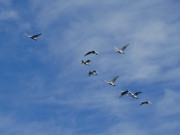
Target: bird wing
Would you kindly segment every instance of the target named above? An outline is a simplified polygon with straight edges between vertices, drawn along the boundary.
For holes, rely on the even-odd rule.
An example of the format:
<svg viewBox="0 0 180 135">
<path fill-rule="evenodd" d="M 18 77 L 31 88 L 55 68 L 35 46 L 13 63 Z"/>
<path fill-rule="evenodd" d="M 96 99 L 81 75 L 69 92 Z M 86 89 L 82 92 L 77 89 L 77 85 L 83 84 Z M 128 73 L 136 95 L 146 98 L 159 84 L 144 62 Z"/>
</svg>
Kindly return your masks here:
<svg viewBox="0 0 180 135">
<path fill-rule="evenodd" d="M 24 35 L 30 38 L 33 36 L 27 35 L 29 34 L 24 33 Z"/>
<path fill-rule="evenodd" d="M 139 94 L 143 92 L 137 92 L 133 95 L 138 95 Z"/>
<path fill-rule="evenodd" d="M 122 96 L 126 94 L 126 91 L 125 91 L 121 93 L 121 97 Z"/>
<path fill-rule="evenodd" d="M 88 63 L 92 60 L 88 60 L 85 62 L 89 62 Z"/>
<path fill-rule="evenodd" d="M 40 33 L 36 35 L 31 36 L 33 37 L 31 38 L 35 38 L 41 35 L 43 33 Z"/>
<path fill-rule="evenodd" d="M 117 90 L 117 92 L 121 92 L 121 93 L 125 91 L 119 90 Z"/>
<path fill-rule="evenodd" d="M 109 83 L 108 81 L 104 80 L 104 82 Z"/>
<path fill-rule="evenodd" d="M 123 95 L 122 94 L 118 97 L 121 98 Z"/>
<path fill-rule="evenodd" d="M 128 92 L 130 91 L 126 90 L 124 92 L 123 90 L 120 96 L 121 97 L 127 94 L 128 97 Z"/>
<path fill-rule="evenodd" d="M 131 91 L 127 90 L 127 91 L 130 95 L 134 95 Z"/>
<path fill-rule="evenodd" d="M 118 51 L 118 48 L 116 46 L 112 49 L 115 51 Z"/>
<path fill-rule="evenodd" d="M 97 52 L 93 50 L 90 52 L 94 54 Z"/>
<path fill-rule="evenodd" d="M 130 44 L 127 44 L 121 48 L 122 51 L 126 49 L 129 45 Z"/>
<path fill-rule="evenodd" d="M 92 72 L 90 70 L 89 72 L 89 76 L 91 76 Z"/>
<path fill-rule="evenodd" d="M 146 101 L 140 101 L 140 105 L 146 104 L 145 103 Z"/>
<path fill-rule="evenodd" d="M 112 79 L 113 84 L 119 76 L 116 76 L 116 77 Z"/>
<path fill-rule="evenodd" d="M 93 52 L 88 51 L 90 52 L 88 52 L 83 56 L 86 56 L 92 53 Z"/>
<path fill-rule="evenodd" d="M 128 95 L 132 93 L 128 90 L 123 91 L 126 92 L 124 93 Z"/>
</svg>

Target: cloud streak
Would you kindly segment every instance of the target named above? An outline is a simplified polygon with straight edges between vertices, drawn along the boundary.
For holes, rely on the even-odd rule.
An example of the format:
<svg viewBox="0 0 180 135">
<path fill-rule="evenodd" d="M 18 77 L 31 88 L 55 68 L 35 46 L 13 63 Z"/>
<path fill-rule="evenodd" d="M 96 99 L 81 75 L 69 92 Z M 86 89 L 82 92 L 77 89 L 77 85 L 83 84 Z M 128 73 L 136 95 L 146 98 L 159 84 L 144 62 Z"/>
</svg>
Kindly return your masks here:
<svg viewBox="0 0 180 135">
<path fill-rule="evenodd" d="M 18 27 L 17 31 L 22 33 L 10 38 L 14 41 L 14 49 L 3 48 L 9 54 L 1 53 L 1 59 L 5 61 L 10 61 L 6 65 L 17 68 L 4 68 L 3 76 L 9 79 L 11 87 L 5 86 L 6 82 L 3 86 L 5 98 L 1 98 L 3 102 L 7 102 L 5 106 L 12 109 L 10 114 L 3 119 L 6 109 L 0 118 L 4 122 L 0 126 L 4 128 L 3 133 L 8 135 L 13 134 L 36 135 L 63 134 L 67 135 L 76 134 L 93 134 L 97 135 L 122 134 L 130 135 L 131 134 L 148 135 L 151 133 L 155 135 L 159 133 L 168 134 L 178 134 L 179 121 L 174 120 L 173 114 L 179 116 L 180 110 L 178 109 L 179 95 L 178 88 L 179 90 L 179 41 L 178 32 L 179 23 L 177 20 L 179 14 L 174 14 L 178 9 L 179 2 L 161 1 L 120 1 L 116 0 L 110 1 L 106 0 L 98 3 L 96 0 L 88 1 L 84 1 L 80 0 L 76 1 L 49 1 L 35 0 L 26 5 L 28 12 L 21 13 L 21 10 L 4 10 L 0 15 L 0 20 L 7 21 L 10 19 L 14 20 Z M 143 92 L 138 101 L 130 97 L 126 96 L 121 99 L 118 98 L 120 93 L 116 92 L 117 89 L 129 89 L 133 91 L 141 90 Z M 42 35 L 37 42 L 32 41 L 23 36 L 24 31 L 31 33 L 42 32 Z M 128 43 L 130 43 L 123 56 L 111 50 L 115 45 L 119 48 Z M 116 87 L 112 87 L 104 83 L 103 80 L 109 80 L 118 75 L 120 76 L 116 83 Z M 83 57 L 87 49 L 91 49 L 99 51 L 99 55 Z M 79 63 L 83 59 L 91 59 L 92 63 L 88 67 Z M 97 76 L 88 77 L 87 70 L 95 70 L 99 73 Z M 154 104 L 140 106 L 139 103 L 140 100 L 150 100 Z M 167 122 L 172 120 L 172 126 Z M 163 132 L 168 127 L 168 133 Z M 13 59 L 16 66 L 11 62 Z"/>
</svg>

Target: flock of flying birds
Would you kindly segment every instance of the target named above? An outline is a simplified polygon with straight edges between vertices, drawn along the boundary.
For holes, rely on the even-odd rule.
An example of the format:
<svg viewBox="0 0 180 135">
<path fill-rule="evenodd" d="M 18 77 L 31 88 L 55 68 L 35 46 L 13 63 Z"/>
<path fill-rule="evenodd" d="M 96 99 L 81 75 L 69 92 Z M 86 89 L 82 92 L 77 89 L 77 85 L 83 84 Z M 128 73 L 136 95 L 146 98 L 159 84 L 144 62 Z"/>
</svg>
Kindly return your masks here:
<svg viewBox="0 0 180 135">
<path fill-rule="evenodd" d="M 123 91 L 121 90 L 117 90 L 122 93 L 120 95 L 119 99 L 120 98 L 124 96 L 124 95 L 131 96 L 133 98 L 138 99 L 138 95 L 142 93 L 143 92 L 138 92 L 132 93 L 132 92 L 128 90 Z M 121 49 L 119 49 L 116 47 L 113 48 L 113 50 L 121 54 L 124 54 L 124 50 L 130 45 L 128 44 L 124 45 Z M 25 33 L 25 36 L 34 40 L 37 41 L 37 36 L 38 38 L 41 34 L 41 33 L 34 35 L 32 35 L 32 36 Z M 117 79 L 118 78 L 120 77 L 118 76 L 117 76 L 110 81 L 103 80 L 107 83 L 112 86 L 115 86 L 115 84 L 114 84 Z M 91 54 L 98 55 L 98 52 L 94 50 L 91 50 L 87 52 L 84 56 L 90 55 Z M 98 75 L 96 70 L 92 70 L 94 71 L 87 71 L 89 75 L 89 76 L 94 75 Z M 88 60 L 85 61 L 83 60 L 80 62 L 85 65 L 90 65 L 88 64 L 92 61 L 88 59 Z M 149 101 L 140 101 L 140 105 L 147 104 L 153 104 Z"/>
<path fill-rule="evenodd" d="M 119 90 L 117 91 L 121 92 L 120 96 L 119 98 L 123 97 L 125 95 L 129 96 L 129 95 L 134 98 L 137 99 L 138 99 L 138 95 L 142 93 L 143 92 L 138 92 L 132 93 L 132 92 L 128 90 L 122 91 L 123 90 Z M 128 44 L 127 44 L 124 46 L 120 49 L 119 49 L 116 47 L 113 48 L 113 50 L 121 54 L 124 54 L 124 50 L 130 45 Z M 115 82 L 119 76 L 117 76 L 110 81 L 109 81 L 103 80 L 110 85 L 115 86 Z M 98 52 L 94 50 L 91 50 L 87 52 L 84 56 L 86 56 L 92 54 L 98 55 Z M 88 71 L 89 76 L 93 75 L 97 75 L 97 71 L 95 70 L 91 71 Z M 80 62 L 85 65 L 90 65 L 88 64 L 92 61 L 88 59 L 88 60 L 85 61 L 83 60 Z M 141 102 L 140 105 L 147 104 L 153 104 L 149 101 L 139 101 Z"/>
</svg>

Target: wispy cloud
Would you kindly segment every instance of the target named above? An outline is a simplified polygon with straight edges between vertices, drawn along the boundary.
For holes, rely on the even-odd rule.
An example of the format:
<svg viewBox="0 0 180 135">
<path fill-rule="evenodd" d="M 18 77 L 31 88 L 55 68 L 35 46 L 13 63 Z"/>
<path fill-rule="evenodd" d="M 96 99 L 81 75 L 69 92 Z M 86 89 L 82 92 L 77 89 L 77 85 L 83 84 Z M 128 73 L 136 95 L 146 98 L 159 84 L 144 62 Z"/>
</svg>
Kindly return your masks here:
<svg viewBox="0 0 180 135">
<path fill-rule="evenodd" d="M 105 8 L 110 9 L 111 6 L 116 6 L 112 2 L 109 7 L 106 2 L 102 3 L 105 5 L 99 9 L 95 8 L 97 14 L 93 11 L 88 12 L 86 17 L 81 14 L 82 18 L 75 15 L 71 14 L 71 12 L 64 12 L 65 11 L 70 9 L 75 11 L 73 12 L 79 14 L 78 10 L 84 10 L 80 5 L 91 7 L 89 8 L 94 10 L 95 2 L 85 3 L 87 2 L 78 1 L 73 8 L 67 8 L 63 9 L 63 12 L 59 11 L 61 9 L 58 5 L 64 3 L 64 2 L 52 3 L 48 3 L 48 7 L 44 6 L 41 12 L 37 16 L 38 19 L 42 20 L 37 22 L 43 22 L 47 23 L 46 26 L 52 23 L 42 19 L 54 16 L 54 19 L 47 19 L 61 24 L 59 25 L 56 24 L 56 30 L 53 30 L 54 33 L 59 33 L 60 36 L 53 37 L 49 37 L 49 40 L 46 41 L 49 42 L 49 52 L 51 56 L 60 57 L 67 59 L 71 57 L 73 61 L 80 61 L 82 54 L 83 53 L 79 53 L 86 48 L 91 48 L 99 50 L 111 52 L 112 47 L 119 43 L 119 47 L 126 43 L 130 43 L 131 45 L 128 49 L 127 56 L 121 60 L 118 60 L 115 56 L 110 58 L 106 55 L 102 56 L 102 59 L 97 60 L 97 67 L 103 67 L 102 71 L 106 72 L 110 69 L 115 72 L 120 71 L 124 71 L 124 73 L 127 73 L 127 76 L 123 76 L 126 80 L 130 80 L 147 79 L 150 77 L 151 81 L 156 81 L 159 77 L 157 76 L 162 76 L 160 69 L 163 69 L 168 59 L 172 63 L 178 62 L 178 59 L 174 59 L 175 55 L 171 56 L 164 54 L 173 52 L 176 54 L 177 47 L 175 42 L 171 41 L 171 48 L 167 47 L 170 41 L 167 38 L 171 32 L 174 28 L 173 26 L 168 28 L 169 24 L 168 20 L 162 15 L 164 14 L 159 14 L 155 17 L 153 16 L 155 11 L 150 8 L 154 7 L 160 11 L 165 11 L 165 9 L 170 7 L 163 5 L 159 5 L 161 1 L 157 2 L 147 3 L 148 2 L 137 3 L 133 5 L 127 3 L 123 3 L 124 4 L 129 6 L 130 9 L 126 11 L 124 8 L 120 9 L 115 8 L 106 14 L 103 12 Z M 68 24 L 67 29 L 65 24 L 60 22 L 66 21 L 62 19 L 58 19 L 58 16 L 61 14 L 71 15 L 67 21 L 73 21 L 73 23 Z M 147 11 L 149 17 L 146 20 L 140 21 L 143 16 L 144 18 L 146 13 L 143 13 L 144 7 L 146 7 L 150 10 Z M 53 15 L 46 15 L 47 8 L 55 7 L 53 5 L 58 8 L 52 8 Z M 163 55 L 164 57 L 160 62 L 158 61 L 159 57 Z M 67 5 L 71 6 L 71 3 L 65 2 Z M 128 62 L 132 64 L 123 64 Z M 161 6 L 160 10 L 157 6 Z M 74 67 L 78 65 L 76 65 L 70 65 Z M 66 31 L 63 30 L 65 26 Z M 116 66 L 111 67 L 112 64 Z M 42 18 L 43 15 L 47 16 Z M 115 65 L 117 62 L 120 64 Z M 134 9 L 135 13 L 132 12 Z M 38 5 L 38 2 L 35 3 Z M 121 2 L 118 4 L 122 4 Z M 77 62 L 73 62 L 74 64 Z"/>
<path fill-rule="evenodd" d="M 16 11 L 10 10 L 5 10 L 1 11 L 0 15 L 0 19 L 1 21 L 5 20 L 9 20 L 10 19 L 11 20 L 19 18 L 18 17 L 18 15 Z"/>
<path fill-rule="evenodd" d="M 107 135 L 112 134 L 132 134 L 149 135 L 152 129 L 152 134 L 163 133 L 164 128 L 169 127 L 169 132 L 174 134 L 173 129 L 177 129 L 179 122 L 174 120 L 172 126 L 169 126 L 167 116 L 179 115 L 180 111 L 178 108 L 179 99 L 177 90 L 171 90 L 171 87 L 178 87 L 180 79 L 179 64 L 179 32 L 177 28 L 179 27 L 178 19 L 179 15 L 174 13 L 179 9 L 179 2 L 174 3 L 167 0 L 147 1 L 120 1 L 116 0 L 110 1 L 107 0 L 99 2 L 94 0 L 90 1 L 82 1 L 84 0 L 73 1 L 57 0 L 53 1 L 33 0 L 27 6 L 27 11 L 22 13 L 19 9 L 3 10 L 0 14 L 0 20 L 7 21 L 10 19 L 15 20 L 18 25 L 18 30 L 22 33 L 16 36 L 15 44 L 12 53 L 1 53 L 5 56 L 10 55 L 11 57 L 10 61 L 16 61 L 16 68 L 11 71 L 6 70 L 4 76 L 9 75 L 7 78 L 15 79 L 13 89 L 3 86 L 13 94 L 6 93 L 10 99 L 7 105 L 15 108 L 10 116 L 4 119 L 0 117 L 3 122 L 0 126 L 10 130 L 2 130 L 7 135 L 12 133 L 28 135 L 32 134 L 37 135 L 62 134 L 68 135 L 75 134 L 95 134 L 99 135 L 103 134 Z M 128 96 L 118 99 L 120 94 L 116 90 L 121 88 L 136 90 L 142 89 L 143 92 L 140 99 L 153 101 L 152 105 L 139 106 L 139 101 Z M 38 31 L 42 31 L 42 36 L 36 42 L 22 38 L 24 31 L 32 33 Z M 123 56 L 112 50 L 115 45 L 119 48 L 128 43 L 130 43 Z M 110 80 L 117 75 L 120 76 L 116 82 L 116 87 L 112 87 L 102 81 L 105 80 Z M 93 49 L 99 52 L 99 56 L 82 56 L 86 53 L 86 49 Z M 95 69 L 99 72 L 98 76 L 89 77 L 86 71 Z M 91 59 L 90 67 L 80 64 L 81 59 Z M 157 124 L 162 126 L 155 127 Z"/>
<path fill-rule="evenodd" d="M 18 18 L 19 18 L 18 12 L 12 8 L 12 1 L 10 0 L 1 0 L 0 3 L 1 3 L 0 14 L 0 20 L 3 21 L 10 20 L 14 20 Z"/>
</svg>

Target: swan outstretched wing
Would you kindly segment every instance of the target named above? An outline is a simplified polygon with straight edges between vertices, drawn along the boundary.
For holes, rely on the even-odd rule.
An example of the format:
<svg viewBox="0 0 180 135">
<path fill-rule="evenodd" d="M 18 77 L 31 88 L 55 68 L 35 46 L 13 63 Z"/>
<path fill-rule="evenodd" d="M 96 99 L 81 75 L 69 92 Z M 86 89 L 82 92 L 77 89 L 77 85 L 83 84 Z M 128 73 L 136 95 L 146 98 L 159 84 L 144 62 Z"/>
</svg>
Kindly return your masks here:
<svg viewBox="0 0 180 135">
<path fill-rule="evenodd" d="M 90 52 L 88 52 L 83 56 L 86 56 L 92 53 L 93 52 L 88 51 Z"/>
<path fill-rule="evenodd" d="M 149 101 L 140 101 L 140 105 L 147 104 L 153 104 Z"/>
<path fill-rule="evenodd" d="M 121 48 L 122 51 L 126 49 L 129 45 L 130 44 L 127 44 Z"/>
<path fill-rule="evenodd" d="M 91 50 L 87 52 L 84 56 L 86 56 L 90 54 L 96 54 L 97 55 L 99 53 L 93 50 Z"/>
<path fill-rule="evenodd" d="M 90 60 L 85 61 L 88 63 L 92 61 Z"/>
<path fill-rule="evenodd" d="M 137 92 L 133 95 L 138 95 L 139 94 L 143 92 Z"/>
<path fill-rule="evenodd" d="M 32 38 L 35 38 L 41 35 L 43 33 L 38 33 L 40 34 L 33 35 Z"/>
<path fill-rule="evenodd" d="M 104 80 L 104 82 L 109 83 L 108 81 Z"/>
<path fill-rule="evenodd" d="M 135 95 L 130 91 L 128 90 L 130 95 Z"/>
<path fill-rule="evenodd" d="M 117 77 L 113 78 L 111 82 L 113 82 L 114 83 L 117 79 L 119 76 L 115 76 Z"/>
<path fill-rule="evenodd" d="M 24 33 L 24 35 L 30 38 L 33 36 L 27 35 L 29 34 Z"/>
<path fill-rule="evenodd" d="M 112 49 L 115 51 L 118 51 L 118 48 L 116 46 Z"/>
</svg>

